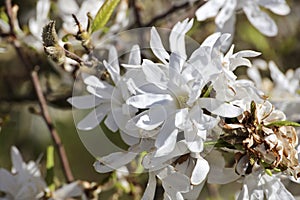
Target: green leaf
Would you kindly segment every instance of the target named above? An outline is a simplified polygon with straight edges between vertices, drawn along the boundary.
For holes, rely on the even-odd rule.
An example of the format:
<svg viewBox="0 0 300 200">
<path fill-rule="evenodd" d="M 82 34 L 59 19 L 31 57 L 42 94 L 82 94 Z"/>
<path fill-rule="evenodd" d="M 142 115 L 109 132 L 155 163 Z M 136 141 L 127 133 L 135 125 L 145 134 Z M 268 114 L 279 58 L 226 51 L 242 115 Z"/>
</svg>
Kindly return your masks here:
<svg viewBox="0 0 300 200">
<path fill-rule="evenodd" d="M 300 127 L 300 124 L 296 122 L 288 121 L 276 121 L 274 122 L 269 123 L 271 124 L 266 125 L 267 127 L 276 126 L 280 127 L 283 126 L 293 126 Z"/>
<path fill-rule="evenodd" d="M 118 4 L 121 1 L 119 0 L 106 0 L 99 10 L 98 11 L 92 23 L 92 32 L 94 32 L 104 27 L 108 21 L 112 14 L 115 8 Z"/>
<path fill-rule="evenodd" d="M 272 176 L 272 171 L 269 169 L 265 169 L 266 174 L 269 174 L 267 175 Z"/>
<path fill-rule="evenodd" d="M 53 191 L 55 190 L 54 177 L 54 148 L 51 144 L 51 146 L 48 146 L 47 150 L 47 154 L 46 169 L 46 182 L 50 190 Z"/>
</svg>

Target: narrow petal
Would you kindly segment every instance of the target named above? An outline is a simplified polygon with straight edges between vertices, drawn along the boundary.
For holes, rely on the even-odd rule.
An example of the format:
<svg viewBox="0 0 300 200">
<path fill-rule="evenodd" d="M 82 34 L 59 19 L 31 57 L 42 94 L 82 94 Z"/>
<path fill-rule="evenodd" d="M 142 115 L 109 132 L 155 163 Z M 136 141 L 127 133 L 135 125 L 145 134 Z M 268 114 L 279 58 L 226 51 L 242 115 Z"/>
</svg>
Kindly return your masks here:
<svg viewBox="0 0 300 200">
<path fill-rule="evenodd" d="M 154 173 L 153 172 L 149 172 L 149 177 L 146 189 L 143 195 L 142 200 L 150 200 L 154 199 L 155 192 L 156 188 L 156 178 Z"/>
<path fill-rule="evenodd" d="M 82 73 L 82 76 L 85 84 L 88 85 L 98 88 L 105 88 L 105 83 L 101 81 L 95 76 L 84 73 Z"/>
<path fill-rule="evenodd" d="M 129 163 L 136 157 L 137 153 L 129 152 L 115 152 L 99 159 L 94 163 L 94 167 L 97 172 L 102 173 L 106 173 L 117 169 Z"/>
<path fill-rule="evenodd" d="M 209 18 L 216 16 L 220 9 L 226 1 L 227 0 L 210 0 L 208 1 L 196 11 L 195 15 L 196 15 L 198 21 L 203 21 Z"/>
<path fill-rule="evenodd" d="M 117 74 L 121 73 L 120 72 L 119 64 L 118 60 L 118 56 L 116 48 L 113 45 L 109 47 L 108 59 L 108 63 L 112 66 L 113 70 L 111 71 L 113 71 Z"/>
<path fill-rule="evenodd" d="M 241 108 L 234 106 L 228 103 L 223 102 L 216 99 L 210 98 L 202 98 L 200 99 L 199 100 L 199 105 L 204 108 L 205 108 L 209 111 L 219 116 L 228 117 L 230 118 L 239 116 L 243 111 Z"/>
<path fill-rule="evenodd" d="M 206 178 L 210 168 L 208 163 L 205 159 L 201 158 L 200 157 L 197 161 L 191 176 L 191 183 L 194 185 L 198 185 L 202 183 Z"/>
<path fill-rule="evenodd" d="M 180 129 L 183 130 L 185 129 L 187 118 L 188 120 L 188 115 L 189 113 L 188 108 L 184 108 L 186 109 L 180 109 L 180 110 L 176 112 L 175 119 L 175 126 Z"/>
<path fill-rule="evenodd" d="M 130 97 L 130 98 L 126 100 L 126 104 L 134 106 L 136 108 L 144 109 L 149 108 L 154 105 L 159 105 L 157 104 L 163 105 L 174 100 L 173 99 L 169 94 L 157 94 L 145 93 L 147 94 L 142 94 Z"/>
<path fill-rule="evenodd" d="M 102 100 L 93 95 L 87 95 L 83 96 L 75 96 L 67 99 L 68 102 L 74 107 L 78 109 L 89 109 L 95 107 L 101 103 L 102 101 Z"/>
<path fill-rule="evenodd" d="M 134 45 L 131 49 L 128 62 L 128 65 L 140 65 L 141 63 L 141 57 L 139 45 Z"/>
<path fill-rule="evenodd" d="M 77 127 L 78 129 L 87 131 L 93 129 L 101 123 L 101 122 L 107 114 L 110 108 L 111 107 L 107 104 L 101 104 L 101 105 L 97 107 L 97 108 L 93 110 L 82 120 L 77 124 Z"/>
<path fill-rule="evenodd" d="M 167 89 L 167 87 L 168 79 L 166 75 L 161 68 L 159 68 L 156 64 L 149 60 L 145 59 L 143 60 L 142 69 L 146 77 L 146 80 L 151 83 L 152 83 L 161 89 Z"/>
<path fill-rule="evenodd" d="M 182 22 L 177 22 L 173 28 L 170 34 L 169 40 L 170 44 L 170 48 L 171 52 L 174 52 L 180 54 L 178 55 L 185 59 L 186 58 L 185 41 L 185 35 L 191 28 L 193 24 L 193 19 L 189 21 L 187 20 L 189 19 L 186 19 Z"/>
<path fill-rule="evenodd" d="M 21 155 L 18 149 L 14 146 L 12 146 L 11 149 L 11 158 L 13 167 L 13 171 L 17 173 L 20 172 L 21 174 L 24 169 L 24 166 L 25 164 Z"/>
<path fill-rule="evenodd" d="M 264 1 L 260 1 L 257 3 L 264 7 L 270 10 L 274 13 L 278 15 L 285 15 L 289 14 L 291 10 L 287 3 L 285 1 L 281 1 L 275 0 L 268 1 L 262 0 Z"/>
<path fill-rule="evenodd" d="M 108 72 L 109 72 L 110 76 L 115 84 L 117 84 L 120 78 L 119 72 L 120 74 L 119 67 L 120 66 L 116 67 L 112 66 L 109 62 L 108 64 L 104 59 L 103 63 Z"/>
<path fill-rule="evenodd" d="M 255 27 L 262 33 L 267 36 L 271 37 L 277 35 L 278 29 L 275 23 L 267 14 L 260 10 L 260 9 L 257 5 L 253 3 L 249 3 L 248 5 L 243 7 L 243 9 L 248 19 L 254 27 Z"/>
<path fill-rule="evenodd" d="M 109 128 L 112 132 L 116 132 L 119 128 L 115 121 L 113 114 L 110 112 L 107 116 L 104 122 L 107 128 Z"/>
<path fill-rule="evenodd" d="M 169 59 L 169 55 L 163 46 L 161 39 L 157 31 L 153 26 L 151 30 L 150 46 L 152 51 L 157 58 L 165 64 L 167 64 L 166 59 Z"/>
<path fill-rule="evenodd" d="M 163 132 L 161 131 L 157 138 L 155 145 L 157 147 L 156 156 L 157 157 L 164 156 L 168 154 L 173 151 L 174 148 L 177 140 L 178 130 L 179 129 L 176 129 L 171 132 Z"/>
<path fill-rule="evenodd" d="M 4 169 L 0 169 L 0 191 L 11 194 L 12 195 L 16 192 L 17 188 L 16 189 L 17 185 L 16 180 L 12 174 L 8 171 Z"/>
<path fill-rule="evenodd" d="M 222 8 L 220 12 L 217 16 L 215 20 L 216 24 L 221 28 L 223 28 L 225 23 L 233 16 L 231 15 L 235 15 L 235 12 L 234 14 L 237 4 L 237 0 L 227 0 L 223 7 Z"/>
<path fill-rule="evenodd" d="M 56 199 L 67 199 L 73 197 L 78 197 L 82 195 L 83 193 L 83 188 L 81 187 L 79 182 L 72 182 L 72 183 L 65 185 L 57 190 L 53 192 L 53 198 Z"/>
</svg>

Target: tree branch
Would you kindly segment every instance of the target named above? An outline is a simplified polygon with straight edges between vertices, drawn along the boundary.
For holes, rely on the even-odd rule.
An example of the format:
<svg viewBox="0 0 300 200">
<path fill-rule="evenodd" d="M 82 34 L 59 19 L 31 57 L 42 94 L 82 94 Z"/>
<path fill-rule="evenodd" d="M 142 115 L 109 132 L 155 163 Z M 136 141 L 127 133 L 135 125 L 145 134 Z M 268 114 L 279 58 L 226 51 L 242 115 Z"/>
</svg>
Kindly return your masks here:
<svg viewBox="0 0 300 200">
<path fill-rule="evenodd" d="M 52 120 L 48 111 L 48 108 L 47 103 L 43 94 L 43 93 L 38 76 L 37 71 L 33 70 L 31 73 L 31 76 L 36 93 L 38 98 L 39 104 L 41 108 L 41 114 L 43 118 L 46 123 L 49 130 L 51 134 L 52 139 L 58 152 L 59 158 L 62 165 L 64 174 L 68 182 L 72 182 L 74 180 L 69 163 L 67 157 L 64 147 L 58 134 L 53 124 Z"/>
<path fill-rule="evenodd" d="M 11 42 L 15 49 L 19 57 L 24 64 L 25 67 L 28 73 L 29 74 L 35 90 L 35 92 L 38 98 L 39 103 L 41 110 L 41 114 L 48 128 L 52 138 L 53 142 L 54 143 L 59 156 L 64 174 L 67 182 L 71 182 L 74 180 L 64 147 L 58 134 L 54 126 L 50 115 L 48 111 L 48 108 L 46 100 L 42 91 L 41 85 L 36 71 L 33 68 L 31 63 L 26 58 L 25 52 L 21 49 L 21 45 L 19 39 L 18 41 L 17 35 L 15 32 L 15 28 L 12 10 L 11 1 L 12 0 L 6 0 L 5 4 L 9 22 L 10 26 L 10 33 L 13 38 Z"/>
<path fill-rule="evenodd" d="M 163 19 L 171 14 L 172 14 L 179 10 L 190 7 L 192 4 L 189 2 L 187 2 L 180 5 L 175 5 L 173 6 L 168 10 L 164 13 L 158 15 L 153 18 L 148 22 L 144 24 L 140 23 L 139 25 L 138 23 L 138 27 L 148 27 L 152 26 L 158 21 Z M 205 1 L 203 0 L 199 0 L 194 3 L 194 5 L 197 7 L 199 7 L 205 3 Z M 137 20 L 136 8 L 134 5 L 134 10 L 136 18 Z M 133 28 L 137 25 L 133 24 L 135 25 L 130 26 L 129 29 L 132 28 Z M 141 23 L 141 19 L 139 19 L 140 21 Z"/>
</svg>

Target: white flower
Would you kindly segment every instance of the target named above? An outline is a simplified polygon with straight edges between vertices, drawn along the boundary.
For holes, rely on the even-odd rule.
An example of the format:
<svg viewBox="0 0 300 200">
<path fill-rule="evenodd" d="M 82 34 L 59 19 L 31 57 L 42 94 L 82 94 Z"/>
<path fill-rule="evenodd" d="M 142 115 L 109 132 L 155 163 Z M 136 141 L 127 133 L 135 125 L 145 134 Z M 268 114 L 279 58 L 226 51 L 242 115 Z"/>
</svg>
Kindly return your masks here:
<svg viewBox="0 0 300 200">
<path fill-rule="evenodd" d="M 82 196 L 83 200 L 85 197 L 82 186 L 79 181 L 67 184 L 60 188 L 52 192 L 47 188 L 46 183 L 42 177 L 37 163 L 31 161 L 27 163 L 24 162 L 20 153 L 17 148 L 13 146 L 11 149 L 11 157 L 13 166 L 11 172 L 4 169 L 0 169 L 0 192 L 5 194 L 3 196 L 1 195 L 0 199 L 3 200 L 20 200 L 18 199 L 27 200 L 40 199 L 47 193 L 50 199 L 57 200 L 64 200 L 71 197 L 77 197 Z"/>
<path fill-rule="evenodd" d="M 174 149 L 177 137 L 183 134 L 185 139 L 189 144 L 189 147 L 192 152 L 201 152 L 203 148 L 203 143 L 206 139 L 207 131 L 216 125 L 218 119 L 205 114 L 202 109 L 203 108 L 218 116 L 227 117 L 235 117 L 243 112 L 236 106 L 227 103 L 229 99 L 201 98 L 201 93 L 205 86 L 214 86 L 215 82 L 224 74 L 228 74 L 238 66 L 245 63 L 249 65 L 249 61 L 243 58 L 245 56 L 252 56 L 256 52 L 246 51 L 224 57 L 228 60 L 227 69 L 222 67 L 222 56 L 220 49 L 224 41 L 228 40 L 228 35 L 215 34 L 206 39 L 200 47 L 192 53 L 188 60 L 185 49 L 184 34 L 192 27 L 192 21 L 185 20 L 177 23 L 172 30 L 169 38 L 170 42 L 171 56 L 167 53 L 155 28 L 152 28 L 150 44 L 152 51 L 163 64 L 154 63 L 150 60 L 144 59 L 142 65 L 142 69 L 148 83 L 141 86 L 139 93 L 126 100 L 127 104 L 137 108 L 146 110 L 132 119 L 129 123 L 134 123 L 139 128 L 147 130 L 159 129 L 158 133 L 156 137 L 157 157 L 166 155 Z M 224 90 L 231 90 L 227 88 Z"/>
<path fill-rule="evenodd" d="M 233 35 L 235 28 L 234 28 L 236 20 L 236 12 L 242 10 L 246 15 L 251 24 L 256 28 L 262 33 L 267 36 L 273 36 L 277 35 L 278 30 L 276 25 L 272 18 L 267 15 L 260 7 L 268 9 L 274 13 L 280 15 L 287 15 L 290 11 L 290 9 L 284 0 L 276 0 L 278 1 L 270 0 L 210 0 L 198 9 L 195 13 L 198 21 L 202 21 L 208 18 L 216 16 L 215 21 L 217 27 L 217 31 L 225 32 L 230 33 Z"/>
<path fill-rule="evenodd" d="M 76 34 L 78 29 L 77 28 L 74 24 L 74 20 L 72 16 L 70 15 L 74 14 L 76 16 L 83 28 L 86 28 L 88 22 L 87 13 L 90 12 L 91 16 L 94 17 L 99 9 L 103 4 L 104 0 L 89 0 L 83 1 L 81 5 L 79 6 L 76 1 L 77 0 L 59 0 L 57 3 L 60 10 L 60 14 L 63 21 L 63 28 L 65 32 L 69 33 Z"/>
<path fill-rule="evenodd" d="M 89 130 L 93 129 L 100 124 L 101 121 L 106 117 L 104 121 L 105 124 L 111 131 L 116 132 L 120 128 L 121 130 L 125 130 L 124 123 L 130 119 L 130 115 L 137 111 L 126 104 L 125 105 L 125 101 L 130 95 L 125 83 L 124 79 L 131 77 L 120 77 L 120 70 L 117 53 L 115 48 L 111 47 L 109 50 L 109 58 L 108 62 L 103 61 L 104 66 L 108 73 L 111 80 L 106 79 L 104 81 L 97 78 L 96 76 L 87 74 L 83 74 L 83 78 L 84 82 L 87 86 L 86 88 L 90 95 L 74 97 L 68 99 L 68 102 L 78 109 L 86 109 L 93 108 L 93 110 L 82 120 L 78 123 L 77 128 L 81 130 Z M 137 75 L 133 73 L 131 76 Z"/>
<path fill-rule="evenodd" d="M 25 39 L 26 42 L 30 45 L 34 47 L 39 50 L 40 50 L 43 48 L 42 39 L 42 27 L 44 27 L 49 21 L 48 15 L 50 10 L 51 2 L 48 0 L 40 0 L 37 2 L 36 9 L 36 16 L 32 18 L 29 19 L 28 23 L 29 29 L 33 37 L 30 36 Z"/>
<path fill-rule="evenodd" d="M 254 60 L 253 67 L 248 69 L 247 72 L 248 76 L 253 80 L 258 88 L 265 92 L 268 97 L 269 95 L 269 99 L 275 106 L 275 107 L 284 112 L 289 120 L 294 121 L 300 121 L 300 116 L 298 113 L 300 101 L 299 91 L 300 87 L 300 68 L 295 70 L 289 69 L 285 74 L 279 70 L 276 64 L 272 60 L 268 63 L 263 60 Z M 259 70 L 266 70 L 268 69 L 270 70 L 270 74 L 272 81 L 266 77 L 262 77 Z"/>
<path fill-rule="evenodd" d="M 39 194 L 43 192 L 46 188 L 46 184 L 42 178 L 41 179 L 41 174 L 36 163 L 31 161 L 27 164 L 24 162 L 20 154 L 20 153 L 16 147 L 11 147 L 11 157 L 13 166 L 11 173 L 4 169 L 0 169 L 0 191 L 5 193 L 4 199 L 10 200 L 11 199 L 20 199 L 29 200 L 36 199 Z"/>
<path fill-rule="evenodd" d="M 63 200 L 68 199 L 72 197 L 82 197 L 82 199 L 86 199 L 85 195 L 83 191 L 83 188 L 80 182 L 78 181 L 76 181 L 71 183 L 63 185 L 62 187 L 52 192 L 51 195 L 50 200 Z"/>
<path fill-rule="evenodd" d="M 261 199 L 276 200 L 280 199 L 289 200 L 293 200 L 295 199 L 292 194 L 288 191 L 282 183 L 281 184 L 280 178 L 275 175 L 270 176 L 263 171 L 259 170 L 257 171 L 252 173 L 246 176 L 243 182 L 243 185 L 242 190 L 238 196 L 237 200 L 248 200 Z"/>
</svg>

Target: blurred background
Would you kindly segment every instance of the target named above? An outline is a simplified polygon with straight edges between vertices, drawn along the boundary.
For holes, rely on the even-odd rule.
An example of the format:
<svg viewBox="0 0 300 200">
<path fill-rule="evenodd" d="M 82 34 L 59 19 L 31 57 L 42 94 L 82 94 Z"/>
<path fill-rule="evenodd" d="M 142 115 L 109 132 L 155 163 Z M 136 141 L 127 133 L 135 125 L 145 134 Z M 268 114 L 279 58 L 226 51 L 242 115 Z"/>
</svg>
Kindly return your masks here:
<svg viewBox="0 0 300 200">
<path fill-rule="evenodd" d="M 10 149 L 12 145 L 17 146 L 21 151 L 25 161 L 35 160 L 42 156 L 41 165 L 45 165 L 45 155 L 47 146 L 52 144 L 51 137 L 44 121 L 35 111 L 38 110 L 38 106 L 35 93 L 26 69 L 13 48 L 6 39 L 0 39 L 0 48 L 6 48 L 5 52 L 0 53 L 0 168 L 11 168 Z M 92 166 L 95 160 L 82 143 L 75 127 L 72 110 L 66 99 L 72 95 L 73 85 L 72 80 L 72 74 L 65 74 L 53 66 L 43 51 L 37 51 L 24 45 L 25 50 L 30 61 L 41 66 L 40 77 L 54 123 L 65 147 L 74 175 L 76 179 L 100 182 L 106 179 L 110 174 L 97 174 Z M 244 14 L 239 14 L 237 18 L 236 32 L 234 37 L 235 51 L 249 49 L 262 52 L 261 58 L 267 61 L 273 60 L 279 67 L 283 71 L 300 67 L 300 0 L 287 0 L 292 12 L 286 16 L 279 16 L 268 13 L 276 22 L 279 30 L 278 36 L 269 38 L 264 36 L 253 27 L 246 18 Z M 193 19 L 195 11 L 201 4 L 181 0 L 167 1 L 153 0 L 149 1 L 139 0 L 134 1 L 128 0 L 130 22 L 127 28 L 138 28 L 141 24 L 166 28 L 171 28 L 175 23 L 188 17 Z M 28 20 L 35 15 L 37 2 L 33 0 L 16 0 L 12 3 L 19 6 L 18 18 L 20 25 L 24 32 L 28 32 Z M 202 22 L 195 21 L 193 29 L 187 34 L 200 43 L 215 30 L 214 18 Z M 233 195 L 225 192 L 230 187 L 239 188 L 239 184 L 234 184 L 220 187 L 220 192 L 225 194 L 224 199 L 233 198 Z M 172 9 L 181 5 L 185 5 L 164 17 L 149 24 L 156 16 L 162 15 Z M 56 159 L 55 174 L 63 180 L 58 159 Z M 300 195 L 299 186 L 289 183 L 293 193 Z M 4 0 L 0 0 L 0 17 L 4 15 Z M 246 76 L 245 68 L 240 68 L 237 74 L 242 77 Z M 136 19 L 135 8 L 139 13 L 139 24 Z M 201 196 L 209 195 L 206 188 Z M 56 18 L 55 14 L 49 18 Z M 136 5 L 134 9 L 132 1 Z M 55 9 L 53 5 L 53 14 Z"/>
</svg>

